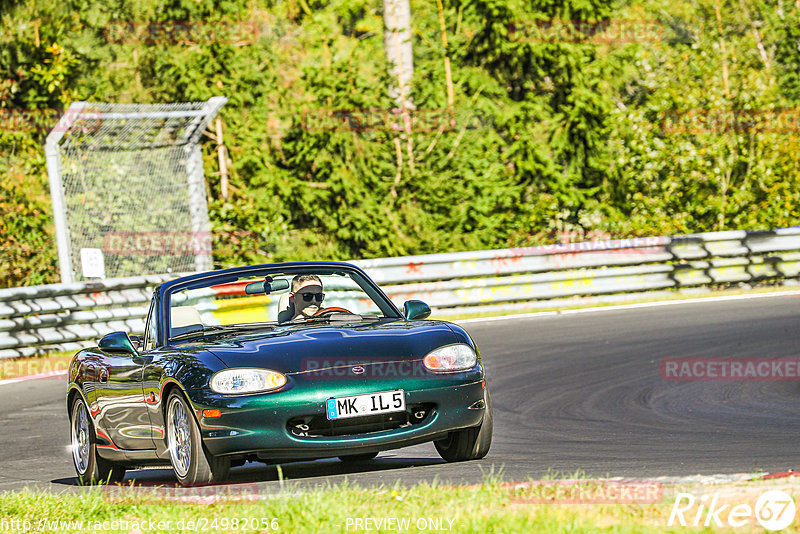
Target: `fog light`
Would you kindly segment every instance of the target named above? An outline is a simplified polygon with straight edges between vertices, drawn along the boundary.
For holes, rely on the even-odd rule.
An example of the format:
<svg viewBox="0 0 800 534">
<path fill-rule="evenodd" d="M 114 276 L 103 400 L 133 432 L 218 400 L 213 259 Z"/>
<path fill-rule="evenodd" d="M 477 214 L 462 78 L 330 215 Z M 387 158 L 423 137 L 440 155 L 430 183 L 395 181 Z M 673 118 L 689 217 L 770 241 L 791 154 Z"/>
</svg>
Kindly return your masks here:
<svg viewBox="0 0 800 534">
<path fill-rule="evenodd" d="M 307 424 L 303 423 L 295 424 L 292 430 L 293 434 L 300 437 L 304 437 L 308 436 L 308 432 L 310 428 Z"/>
</svg>

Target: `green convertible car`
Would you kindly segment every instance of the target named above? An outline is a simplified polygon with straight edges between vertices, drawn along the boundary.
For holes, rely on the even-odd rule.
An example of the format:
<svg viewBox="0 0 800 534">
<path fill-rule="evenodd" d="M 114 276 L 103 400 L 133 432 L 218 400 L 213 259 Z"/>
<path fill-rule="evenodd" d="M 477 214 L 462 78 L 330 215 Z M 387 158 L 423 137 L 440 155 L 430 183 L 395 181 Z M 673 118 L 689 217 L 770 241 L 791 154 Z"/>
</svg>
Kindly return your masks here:
<svg viewBox="0 0 800 534">
<path fill-rule="evenodd" d="M 171 464 L 179 483 L 189 485 L 224 481 L 232 467 L 251 461 L 272 462 L 337 457 L 345 461 L 368 461 L 382 451 L 431 441 L 446 461 L 476 460 L 487 455 L 492 440 L 492 407 L 479 351 L 468 334 L 456 324 L 427 320 L 431 310 L 423 301 L 407 301 L 401 312 L 362 270 L 345 262 L 311 262 L 250 266 L 192 275 L 162 284 L 155 288 L 143 337 L 116 331 L 102 338 L 97 348 L 84 349 L 73 357 L 68 373 L 67 406 L 70 421 L 72 458 L 81 483 L 122 480 L 127 468 Z"/>
</svg>

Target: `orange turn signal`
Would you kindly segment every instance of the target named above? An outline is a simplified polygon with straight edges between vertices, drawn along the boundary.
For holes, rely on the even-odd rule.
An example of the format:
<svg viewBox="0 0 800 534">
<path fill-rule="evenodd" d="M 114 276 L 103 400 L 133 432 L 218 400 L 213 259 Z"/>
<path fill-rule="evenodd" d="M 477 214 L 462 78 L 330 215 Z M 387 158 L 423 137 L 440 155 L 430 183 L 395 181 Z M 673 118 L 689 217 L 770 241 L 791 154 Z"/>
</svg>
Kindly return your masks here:
<svg viewBox="0 0 800 534">
<path fill-rule="evenodd" d="M 202 413 L 204 418 L 213 418 L 220 417 L 221 413 L 220 409 L 205 409 Z"/>
<path fill-rule="evenodd" d="M 435 370 L 439 369 L 442 365 L 440 359 L 436 355 L 432 354 L 428 354 L 423 358 L 423 363 L 428 369 Z"/>
</svg>

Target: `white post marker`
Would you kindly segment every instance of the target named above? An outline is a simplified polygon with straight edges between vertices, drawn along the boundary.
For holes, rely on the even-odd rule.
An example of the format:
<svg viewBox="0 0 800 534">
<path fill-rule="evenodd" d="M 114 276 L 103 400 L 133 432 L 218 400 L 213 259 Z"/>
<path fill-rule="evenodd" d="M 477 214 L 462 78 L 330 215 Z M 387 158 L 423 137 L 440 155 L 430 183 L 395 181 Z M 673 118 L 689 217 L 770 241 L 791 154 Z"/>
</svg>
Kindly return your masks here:
<svg viewBox="0 0 800 534">
<path fill-rule="evenodd" d="M 82 272 L 83 277 L 87 279 L 92 278 L 96 278 L 105 279 L 105 268 L 102 250 L 98 248 L 81 248 L 80 252 Z"/>
</svg>

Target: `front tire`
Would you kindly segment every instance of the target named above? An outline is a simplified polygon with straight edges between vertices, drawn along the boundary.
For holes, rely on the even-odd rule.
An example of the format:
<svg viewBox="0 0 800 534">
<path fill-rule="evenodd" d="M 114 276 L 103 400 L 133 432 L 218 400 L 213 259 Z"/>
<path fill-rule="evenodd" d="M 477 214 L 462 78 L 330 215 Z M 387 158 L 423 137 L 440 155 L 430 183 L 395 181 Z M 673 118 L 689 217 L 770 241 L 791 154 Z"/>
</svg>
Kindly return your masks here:
<svg viewBox="0 0 800 534">
<path fill-rule="evenodd" d="M 484 416 L 481 425 L 474 427 L 450 432 L 446 438 L 434 442 L 435 447 L 442 458 L 448 462 L 455 462 L 480 459 L 486 456 L 491 446 L 493 427 L 493 415 L 491 398 L 488 387 L 484 390 L 485 409 Z"/>
<path fill-rule="evenodd" d="M 184 486 L 190 486 L 220 482 L 224 481 L 228 476 L 231 465 L 230 457 L 216 457 L 207 452 L 203 445 L 199 427 L 185 398 L 178 391 L 173 391 L 168 398 L 166 423 L 167 431 L 167 443 L 173 470 L 180 484 Z"/>
<path fill-rule="evenodd" d="M 86 405 L 82 398 L 76 398 L 72 404 L 70 412 L 71 446 L 74 467 L 78 476 L 78 480 L 81 485 L 88 485 L 106 482 L 111 483 L 122 482 L 127 468 L 123 466 L 115 464 L 100 457 L 97 453 L 95 430 Z"/>
</svg>

